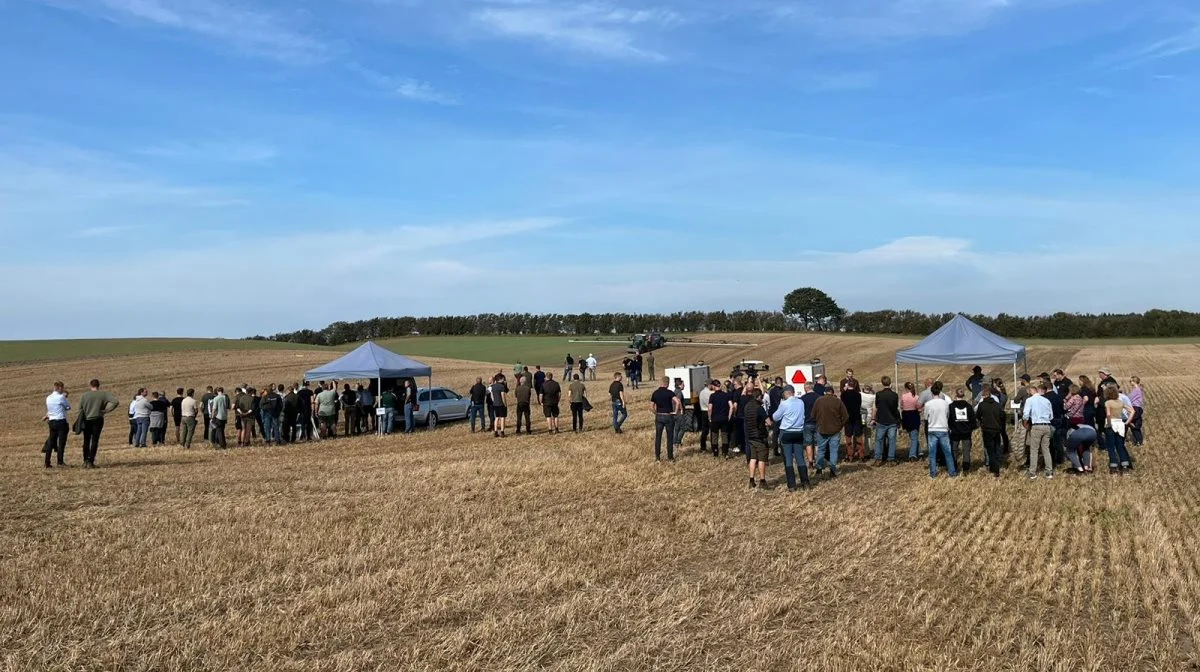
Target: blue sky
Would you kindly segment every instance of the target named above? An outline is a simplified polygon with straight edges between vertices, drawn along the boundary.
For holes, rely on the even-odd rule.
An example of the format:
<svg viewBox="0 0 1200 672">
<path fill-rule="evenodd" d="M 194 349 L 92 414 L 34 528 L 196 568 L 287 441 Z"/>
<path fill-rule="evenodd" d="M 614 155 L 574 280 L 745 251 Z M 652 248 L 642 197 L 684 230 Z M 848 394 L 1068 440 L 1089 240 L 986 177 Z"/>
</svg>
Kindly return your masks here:
<svg viewBox="0 0 1200 672">
<path fill-rule="evenodd" d="M 1021 313 L 1200 308 L 1194 259 L 1200 248 L 1200 6 L 1180 0 L 618 0 L 613 2 L 549 0 L 0 0 L 0 261 L 9 285 L 0 297 L 0 338 L 135 336 L 244 336 L 388 314 L 775 308 L 795 286 L 820 285 L 848 308 Z"/>
</svg>

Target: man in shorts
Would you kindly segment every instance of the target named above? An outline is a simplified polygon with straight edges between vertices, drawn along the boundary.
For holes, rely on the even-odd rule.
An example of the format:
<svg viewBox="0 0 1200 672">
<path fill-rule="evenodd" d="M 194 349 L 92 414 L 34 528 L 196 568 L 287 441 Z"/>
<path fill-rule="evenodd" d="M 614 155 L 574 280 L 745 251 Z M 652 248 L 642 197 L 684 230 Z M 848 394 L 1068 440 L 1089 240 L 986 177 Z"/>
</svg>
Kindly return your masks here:
<svg viewBox="0 0 1200 672">
<path fill-rule="evenodd" d="M 507 416 L 507 400 L 508 388 L 504 376 L 498 374 L 491 385 L 492 405 L 495 415 L 495 424 L 493 428 L 494 437 L 500 438 L 505 436 L 505 424 Z"/>
<path fill-rule="evenodd" d="M 554 434 L 559 434 L 559 429 L 558 425 L 560 412 L 561 388 L 558 382 L 554 380 L 554 373 L 547 373 L 542 392 L 542 401 L 543 411 L 547 421 L 548 432 Z"/>
</svg>

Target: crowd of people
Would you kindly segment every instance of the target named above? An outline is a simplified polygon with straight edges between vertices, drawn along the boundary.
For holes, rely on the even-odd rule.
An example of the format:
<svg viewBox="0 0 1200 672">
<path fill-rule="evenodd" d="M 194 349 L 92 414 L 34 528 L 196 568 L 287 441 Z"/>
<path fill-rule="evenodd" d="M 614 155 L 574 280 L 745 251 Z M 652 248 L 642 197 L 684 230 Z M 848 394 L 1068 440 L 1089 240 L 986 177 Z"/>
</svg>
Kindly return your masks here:
<svg viewBox="0 0 1200 672">
<path fill-rule="evenodd" d="M 414 412 L 419 408 L 417 389 L 412 379 L 407 379 L 377 395 L 372 385 L 345 383 L 339 393 L 336 382 L 270 384 L 261 391 L 247 384 L 237 387 L 231 397 L 224 387 L 208 386 L 198 398 L 195 389 L 178 387 L 173 399 L 163 392 L 139 388 L 128 406 L 128 447 L 140 448 L 167 444 L 168 423 L 174 423 L 174 444 L 190 449 L 199 440 L 215 449 L 229 448 L 226 431 L 232 419 L 237 447 L 250 446 L 259 441 L 268 446 L 336 438 L 340 429 L 345 437 L 371 433 L 391 434 L 398 429 L 409 434 L 415 430 Z M 91 380 L 90 390 L 81 397 L 73 430 L 82 436 L 84 468 L 94 468 L 99 439 L 106 418 L 116 411 L 120 403 L 113 393 L 100 391 L 100 380 Z M 68 392 L 60 381 L 46 399 L 47 412 L 43 419 L 50 431 L 43 448 L 45 467 L 50 468 L 55 455 L 59 466 L 65 466 L 65 450 L 70 431 L 67 412 L 72 410 Z"/>
<path fill-rule="evenodd" d="M 840 464 L 873 460 L 876 465 L 897 464 L 901 437 L 907 437 L 907 461 L 928 460 L 930 478 L 936 478 L 943 467 L 950 477 L 973 471 L 972 448 L 977 429 L 982 438 L 982 465 L 996 478 L 1007 460 L 1018 455 L 1029 478 L 1053 477 L 1059 467 L 1076 476 L 1095 472 L 1094 453 L 1105 450 L 1110 474 L 1122 474 L 1134 468 L 1130 449 L 1143 445 L 1144 391 L 1138 377 L 1131 377 L 1127 394 L 1105 368 L 1095 383 L 1086 375 L 1072 382 L 1061 369 L 1032 378 L 1025 374 L 1011 399 L 1002 379 L 987 379 L 977 366 L 970 378 L 950 394 L 941 381 L 926 379 L 920 391 L 909 381 L 898 392 L 887 375 L 876 386 L 859 382 L 851 369 L 835 387 L 823 375 L 799 388 L 776 379 L 742 376 L 710 381 L 693 399 L 685 397 L 683 380 L 662 378 L 647 405 L 654 418 L 654 460 L 674 461 L 689 432 L 699 433 L 699 452 L 726 459 L 744 455 L 750 488 L 767 488 L 767 465 L 781 456 L 788 490 L 808 488 L 816 476 L 837 477 Z M 171 399 L 163 392 L 139 389 L 128 407 L 128 446 L 166 445 L 169 425 L 174 424 L 174 443 L 188 449 L 200 440 L 219 450 L 229 446 L 225 430 L 233 419 L 236 446 L 288 444 L 368 433 L 413 432 L 419 403 L 414 380 L 405 379 L 379 393 L 374 384 L 338 387 L 336 382 L 272 384 L 259 391 L 245 383 L 230 394 L 222 387 L 207 387 L 198 398 L 194 389 L 178 388 Z M 468 429 L 506 437 L 511 405 L 518 435 L 534 433 L 532 410 L 540 407 L 548 433 L 557 434 L 564 401 L 570 413 L 572 432 L 585 432 L 585 414 L 592 410 L 586 380 L 595 378 L 594 356 L 587 356 L 579 370 L 565 364 L 562 384 L 550 373 L 518 365 L 511 388 L 504 372 L 478 379 L 469 391 Z M 74 432 L 82 435 L 84 466 L 93 469 L 104 419 L 117 410 L 120 402 L 94 379 L 78 403 Z M 48 434 L 43 450 L 47 469 L 54 455 L 62 466 L 68 435 L 69 394 L 60 381 L 46 399 Z M 630 413 L 625 383 L 637 388 L 637 376 L 614 372 L 608 387 L 613 432 L 621 433 Z M 644 362 L 653 371 L 652 354 Z"/>
</svg>

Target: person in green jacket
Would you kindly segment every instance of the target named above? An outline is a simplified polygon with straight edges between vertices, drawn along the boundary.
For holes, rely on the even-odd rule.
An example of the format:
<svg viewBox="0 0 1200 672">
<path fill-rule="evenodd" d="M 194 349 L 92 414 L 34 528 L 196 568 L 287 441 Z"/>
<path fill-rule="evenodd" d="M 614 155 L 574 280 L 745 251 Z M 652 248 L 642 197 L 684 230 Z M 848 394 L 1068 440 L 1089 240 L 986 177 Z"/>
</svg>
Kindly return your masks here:
<svg viewBox="0 0 1200 672">
<path fill-rule="evenodd" d="M 84 468 L 96 468 L 95 461 L 98 450 L 100 436 L 104 426 L 104 416 L 119 407 L 120 403 L 116 396 L 109 392 L 100 390 L 101 384 L 98 379 L 92 379 L 89 384 L 90 389 L 82 395 L 79 401 L 78 412 L 83 421 L 83 452 Z"/>
</svg>

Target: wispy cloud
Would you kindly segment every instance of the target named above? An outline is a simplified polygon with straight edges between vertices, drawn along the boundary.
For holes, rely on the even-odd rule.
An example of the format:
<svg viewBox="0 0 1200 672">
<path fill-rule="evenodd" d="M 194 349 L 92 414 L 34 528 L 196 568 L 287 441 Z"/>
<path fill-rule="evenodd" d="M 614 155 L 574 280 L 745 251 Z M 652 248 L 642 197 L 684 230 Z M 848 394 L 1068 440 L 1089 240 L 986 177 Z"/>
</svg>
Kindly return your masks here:
<svg viewBox="0 0 1200 672">
<path fill-rule="evenodd" d="M 398 81 L 393 91 L 399 97 L 418 102 L 450 106 L 459 104 L 460 100 L 457 96 L 437 90 L 429 83 L 410 78 L 406 78 Z"/>
<path fill-rule="evenodd" d="M 273 160 L 278 154 L 276 149 L 266 145 L 254 143 L 204 143 L 175 141 L 145 148 L 137 152 L 143 155 L 166 159 L 223 163 L 264 163 Z"/>
<path fill-rule="evenodd" d="M 1137 67 L 1169 58 L 1179 56 L 1200 50 L 1200 20 L 1193 20 L 1188 27 L 1170 36 L 1139 47 L 1122 51 L 1110 56 L 1103 61 L 1103 65 L 1115 70 L 1123 70 Z"/>
<path fill-rule="evenodd" d="M 536 0 L 527 0 L 502 6 L 481 8 L 472 13 L 473 21 L 491 34 L 507 38 L 536 40 L 557 48 L 608 59 L 659 62 L 667 60 L 666 54 L 641 44 L 646 31 L 665 29 L 682 22 L 682 17 L 674 11 L 662 8 L 632 9 L 606 4 L 585 3 L 571 4 L 553 4 Z"/>
<path fill-rule="evenodd" d="M 116 225 L 114 226 L 95 226 L 86 228 L 80 231 L 78 235 L 82 237 L 106 237 L 140 228 L 132 225 Z"/>
<path fill-rule="evenodd" d="M 40 0 L 45 4 L 102 17 L 121 23 L 148 24 L 192 34 L 229 45 L 239 51 L 292 64 L 309 64 L 326 60 L 331 49 L 323 40 L 289 26 L 288 21 L 265 11 L 246 9 L 214 0 Z"/>
<path fill-rule="evenodd" d="M 847 0 L 836 2 L 797 1 L 773 2 L 762 5 L 769 19 L 789 24 L 826 37 L 861 39 L 870 41 L 904 39 L 928 36 L 947 36 L 968 33 L 982 28 L 999 15 L 1020 5 L 1027 6 L 1046 4 L 1048 0 L 943 0 Z"/>
<path fill-rule="evenodd" d="M 111 204 L 122 207 L 166 206 L 174 208 L 216 208 L 245 204 L 244 198 L 222 188 L 183 184 L 158 176 L 108 155 L 70 146 L 46 143 L 26 143 L 0 151 L 0 209 L 9 214 L 25 212 L 72 211 L 104 204 Z"/>
<path fill-rule="evenodd" d="M 1109 87 L 1092 86 L 1082 87 L 1078 89 L 1079 92 L 1089 96 L 1104 98 L 1110 98 L 1115 95 L 1115 91 Z"/>
</svg>

